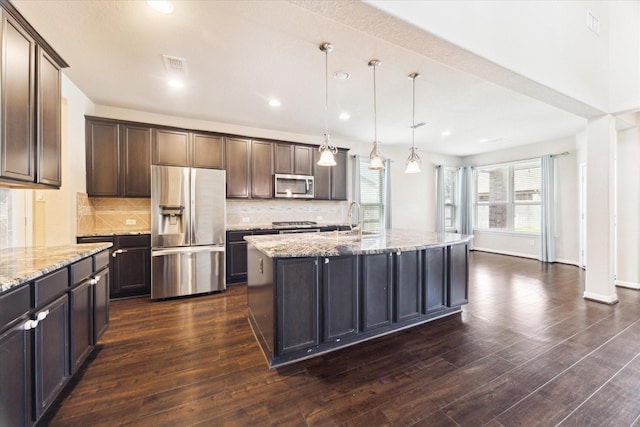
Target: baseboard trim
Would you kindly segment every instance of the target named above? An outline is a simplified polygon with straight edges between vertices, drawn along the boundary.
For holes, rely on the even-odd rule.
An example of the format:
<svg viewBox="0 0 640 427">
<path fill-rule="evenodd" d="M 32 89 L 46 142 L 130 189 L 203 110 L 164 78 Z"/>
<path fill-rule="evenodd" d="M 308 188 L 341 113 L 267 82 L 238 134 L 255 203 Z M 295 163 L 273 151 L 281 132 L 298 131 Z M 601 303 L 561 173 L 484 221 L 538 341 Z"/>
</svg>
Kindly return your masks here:
<svg viewBox="0 0 640 427">
<path fill-rule="evenodd" d="M 574 266 L 579 267 L 581 267 L 578 261 L 569 260 L 565 259 L 556 259 L 556 261 L 554 262 L 565 264 Z"/>
<path fill-rule="evenodd" d="M 615 284 L 618 288 L 619 287 L 636 290 L 640 290 L 640 283 L 628 282 L 624 281 L 616 280 Z"/>
<path fill-rule="evenodd" d="M 603 303 L 609 305 L 615 304 L 619 302 L 616 294 L 610 295 L 603 295 L 595 293 L 585 291 L 582 298 L 596 302 Z"/>
<path fill-rule="evenodd" d="M 518 253 L 514 252 L 497 250 L 486 248 L 484 248 L 474 247 L 473 250 L 476 251 L 505 255 L 512 256 L 537 260 L 538 258 L 539 257 L 533 255 L 527 254 Z"/>
</svg>

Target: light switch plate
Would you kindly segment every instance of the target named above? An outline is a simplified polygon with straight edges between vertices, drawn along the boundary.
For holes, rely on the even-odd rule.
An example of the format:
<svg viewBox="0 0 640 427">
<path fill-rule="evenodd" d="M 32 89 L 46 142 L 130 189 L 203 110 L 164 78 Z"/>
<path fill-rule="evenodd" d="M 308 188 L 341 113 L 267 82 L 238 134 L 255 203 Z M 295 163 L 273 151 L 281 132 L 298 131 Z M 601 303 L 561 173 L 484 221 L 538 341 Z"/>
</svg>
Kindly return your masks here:
<svg viewBox="0 0 640 427">
<path fill-rule="evenodd" d="M 136 219 L 126 219 L 125 224 L 128 225 L 136 225 L 137 222 Z"/>
<path fill-rule="evenodd" d="M 242 222 L 244 223 L 248 223 L 250 222 L 250 218 L 248 217 L 242 217 Z"/>
</svg>

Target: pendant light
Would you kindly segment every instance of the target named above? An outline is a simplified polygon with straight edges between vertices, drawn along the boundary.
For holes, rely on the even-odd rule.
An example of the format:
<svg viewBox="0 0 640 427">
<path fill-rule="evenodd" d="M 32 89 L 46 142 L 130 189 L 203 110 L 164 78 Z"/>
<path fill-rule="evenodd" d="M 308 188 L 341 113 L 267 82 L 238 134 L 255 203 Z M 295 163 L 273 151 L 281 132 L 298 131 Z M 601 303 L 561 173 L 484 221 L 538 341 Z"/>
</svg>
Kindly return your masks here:
<svg viewBox="0 0 640 427">
<path fill-rule="evenodd" d="M 333 45 L 327 42 L 323 42 L 319 47 L 325 54 L 325 131 L 323 144 L 319 146 L 319 151 L 321 154 L 320 158 L 317 164 L 321 166 L 335 166 L 336 162 L 333 155 L 337 153 L 337 148 L 331 143 L 328 124 L 328 55 L 333 49 Z"/>
<path fill-rule="evenodd" d="M 368 167 L 368 169 L 373 170 L 384 170 L 383 158 L 382 154 L 378 151 L 377 126 L 377 110 L 376 87 L 376 68 L 381 65 L 381 61 L 374 59 L 369 61 L 368 65 L 373 68 L 373 78 L 374 100 L 374 137 L 373 146 L 369 156 L 370 160 Z"/>
<path fill-rule="evenodd" d="M 412 80 L 413 84 L 413 93 L 412 100 L 413 98 L 412 109 L 412 145 L 410 149 L 410 153 L 408 158 L 406 162 L 406 168 L 405 173 L 420 173 L 421 171 L 420 166 L 421 160 L 417 153 L 417 149 L 415 146 L 415 129 L 418 127 L 423 125 L 423 123 L 416 125 L 415 120 L 415 80 L 421 76 L 417 73 L 411 73 L 408 77 Z"/>
</svg>

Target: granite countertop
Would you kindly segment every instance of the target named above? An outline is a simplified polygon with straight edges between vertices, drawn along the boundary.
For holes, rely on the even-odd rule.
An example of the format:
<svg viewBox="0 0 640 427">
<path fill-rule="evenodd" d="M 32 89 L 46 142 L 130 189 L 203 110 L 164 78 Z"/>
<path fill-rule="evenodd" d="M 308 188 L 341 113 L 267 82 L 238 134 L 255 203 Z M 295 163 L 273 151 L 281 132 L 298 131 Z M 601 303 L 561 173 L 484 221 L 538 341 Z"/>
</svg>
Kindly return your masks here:
<svg viewBox="0 0 640 427">
<path fill-rule="evenodd" d="M 332 232 L 253 236 L 247 236 L 243 238 L 271 258 L 282 258 L 351 255 L 356 254 L 372 254 L 399 251 L 419 250 L 434 246 L 440 246 L 460 242 L 470 241 L 473 236 L 450 233 L 440 233 L 426 232 L 414 230 L 392 229 L 373 234 L 346 231 L 342 232 Z"/>
<path fill-rule="evenodd" d="M 237 231 L 260 230 L 268 230 L 291 229 L 296 229 L 313 228 L 345 226 L 347 227 L 350 225 L 347 223 L 320 223 L 313 225 L 286 226 L 275 226 L 269 222 L 264 224 L 228 224 L 225 228 L 229 231 Z"/>
<path fill-rule="evenodd" d="M 44 247 L 21 247 L 4 249 L 0 250 L 0 294 L 50 272 L 66 266 L 74 262 L 92 255 L 112 246 L 112 243 L 89 243 L 60 246 Z"/>
</svg>

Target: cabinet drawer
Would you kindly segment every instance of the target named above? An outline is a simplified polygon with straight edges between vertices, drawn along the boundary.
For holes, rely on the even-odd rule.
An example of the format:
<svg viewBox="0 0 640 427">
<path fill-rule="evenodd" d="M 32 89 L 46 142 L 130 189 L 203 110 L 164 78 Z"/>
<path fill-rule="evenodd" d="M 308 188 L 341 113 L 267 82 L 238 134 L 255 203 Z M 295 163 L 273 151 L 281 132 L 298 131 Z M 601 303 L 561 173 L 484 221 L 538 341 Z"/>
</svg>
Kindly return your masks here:
<svg viewBox="0 0 640 427">
<path fill-rule="evenodd" d="M 229 231 L 228 234 L 228 243 L 239 242 L 244 242 L 244 237 L 247 236 L 252 235 L 252 231 Z"/>
<path fill-rule="evenodd" d="M 88 277 L 93 273 L 93 261 L 91 256 L 82 260 L 72 264 L 70 267 L 71 280 L 71 284 L 75 285 L 79 283 Z"/>
<path fill-rule="evenodd" d="M 30 286 L 23 286 L 18 288 L 0 296 L 0 331 L 17 319 L 30 311 Z"/>
<path fill-rule="evenodd" d="M 57 297 L 67 290 L 69 285 L 69 276 L 67 267 L 62 269 L 33 282 L 35 305 L 36 308 L 41 306 L 45 303 Z"/>
<path fill-rule="evenodd" d="M 94 255 L 94 272 L 97 272 L 101 270 L 109 265 L 109 249 Z"/>
<path fill-rule="evenodd" d="M 129 236 L 121 235 L 122 236 L 117 236 L 114 243 L 115 243 L 116 249 L 120 248 L 137 247 L 150 247 L 150 235 L 133 235 Z"/>
</svg>

